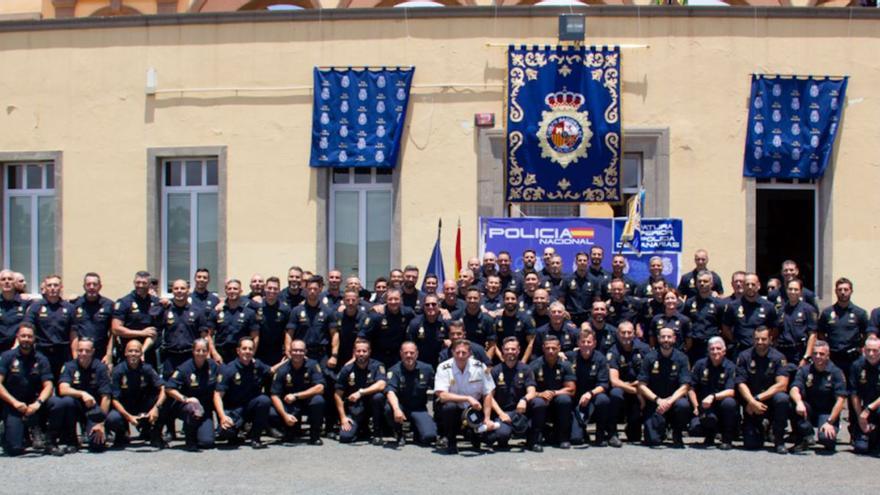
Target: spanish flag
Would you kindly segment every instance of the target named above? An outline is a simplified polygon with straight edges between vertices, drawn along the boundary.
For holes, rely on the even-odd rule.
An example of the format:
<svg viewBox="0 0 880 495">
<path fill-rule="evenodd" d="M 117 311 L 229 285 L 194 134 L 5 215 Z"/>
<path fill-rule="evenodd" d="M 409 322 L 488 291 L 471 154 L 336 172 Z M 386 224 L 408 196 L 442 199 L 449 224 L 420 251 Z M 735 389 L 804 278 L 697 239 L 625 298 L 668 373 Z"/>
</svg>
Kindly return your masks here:
<svg viewBox="0 0 880 495">
<path fill-rule="evenodd" d="M 462 265 L 461 244 L 461 232 L 460 217 L 458 220 L 455 248 L 455 267 L 454 274 L 455 280 L 458 280 L 459 278 Z"/>
</svg>

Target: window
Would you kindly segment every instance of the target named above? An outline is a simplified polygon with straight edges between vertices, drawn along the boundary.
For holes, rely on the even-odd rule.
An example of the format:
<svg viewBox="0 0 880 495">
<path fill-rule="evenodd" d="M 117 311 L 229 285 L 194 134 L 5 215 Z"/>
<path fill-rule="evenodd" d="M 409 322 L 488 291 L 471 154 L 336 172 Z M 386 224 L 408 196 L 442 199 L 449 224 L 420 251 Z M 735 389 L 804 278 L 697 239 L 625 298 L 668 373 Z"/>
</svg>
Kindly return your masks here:
<svg viewBox="0 0 880 495">
<path fill-rule="evenodd" d="M 39 288 L 39 283 L 44 277 L 57 271 L 55 245 L 56 219 L 55 170 L 55 162 L 30 162 L 5 164 L 3 237 L 4 241 L 4 266 L 23 274 L 33 290 Z"/>
<path fill-rule="evenodd" d="M 371 168 L 338 168 L 331 171 L 332 179 L 330 190 L 329 265 L 339 269 L 345 274 L 357 274 L 366 287 L 371 287 L 376 278 L 388 275 L 391 265 L 391 239 L 393 211 L 393 201 L 392 170 Z"/>
<path fill-rule="evenodd" d="M 219 275 L 219 216 L 218 159 L 213 157 L 161 159 L 161 259 L 161 279 L 169 293 L 172 280 L 178 279 L 191 280 L 196 269 L 203 267 L 209 269 L 212 275 L 209 290 L 217 291 Z"/>
</svg>

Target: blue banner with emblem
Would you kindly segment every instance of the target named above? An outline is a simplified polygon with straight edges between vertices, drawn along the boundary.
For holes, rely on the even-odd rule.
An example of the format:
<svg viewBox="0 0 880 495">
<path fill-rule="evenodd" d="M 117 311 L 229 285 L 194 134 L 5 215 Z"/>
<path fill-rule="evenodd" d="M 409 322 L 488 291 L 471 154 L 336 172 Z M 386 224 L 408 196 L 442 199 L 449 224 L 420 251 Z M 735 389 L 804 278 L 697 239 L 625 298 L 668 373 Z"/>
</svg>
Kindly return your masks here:
<svg viewBox="0 0 880 495">
<path fill-rule="evenodd" d="M 314 95 L 311 154 L 310 167 L 371 167 L 392 168 L 396 166 L 405 122 L 414 68 L 334 68 L 324 69 L 314 68 Z"/>
<path fill-rule="evenodd" d="M 848 77 L 835 78 L 825 77 L 788 77 L 769 75 L 753 75 L 749 105 L 749 114 L 743 172 L 745 177 L 788 179 L 817 179 L 824 175 L 840 124 Z"/>
<path fill-rule="evenodd" d="M 549 202 L 617 202 L 621 200 L 620 186 L 621 138 L 620 107 L 620 52 L 618 47 L 524 47 L 510 46 L 508 52 L 506 200 L 512 202 L 536 203 Z"/>
</svg>

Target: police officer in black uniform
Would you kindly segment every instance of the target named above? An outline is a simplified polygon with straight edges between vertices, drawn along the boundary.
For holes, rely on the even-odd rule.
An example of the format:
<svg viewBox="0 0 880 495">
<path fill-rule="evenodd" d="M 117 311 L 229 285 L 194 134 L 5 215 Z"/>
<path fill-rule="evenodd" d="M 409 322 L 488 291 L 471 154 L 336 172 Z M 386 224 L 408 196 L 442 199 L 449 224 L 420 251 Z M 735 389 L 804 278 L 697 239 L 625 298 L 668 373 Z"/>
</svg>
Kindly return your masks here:
<svg viewBox="0 0 880 495">
<path fill-rule="evenodd" d="M 614 279 L 605 284 L 609 287 L 610 299 L 606 301 L 607 307 L 607 322 L 616 327 L 623 321 L 629 321 L 635 324 L 638 320 L 642 305 L 639 300 L 626 294 L 625 283 L 622 279 Z"/>
<path fill-rule="evenodd" d="M 196 339 L 208 336 L 209 328 L 206 319 L 205 312 L 193 307 L 188 301 L 188 285 L 185 280 L 179 279 L 172 282 L 172 291 L 173 299 L 166 309 L 160 304 L 153 305 L 150 310 L 154 320 L 154 325 L 161 334 L 162 372 L 163 378 L 167 379 L 173 372 L 185 362 L 193 357 L 193 344 Z"/>
<path fill-rule="evenodd" d="M 442 297 L 440 301 L 440 309 L 444 320 L 460 319 L 465 309 L 465 301 L 458 298 L 458 288 L 455 280 L 445 280 L 442 285 Z"/>
<path fill-rule="evenodd" d="M 691 437 L 704 436 L 703 445 L 707 447 L 714 445 L 717 432 L 721 432 L 720 450 L 731 450 L 738 422 L 738 408 L 735 397 L 735 381 L 736 367 L 734 363 L 726 358 L 726 344 L 719 335 L 709 338 L 708 347 L 708 356 L 697 361 L 691 370 L 692 382 L 688 395 L 694 415 L 690 423 L 689 430 Z"/>
<path fill-rule="evenodd" d="M 399 361 L 399 352 L 400 346 L 406 339 L 408 327 L 415 315 L 411 309 L 402 305 L 401 300 L 401 291 L 397 289 L 389 289 L 386 293 L 386 303 L 382 314 L 375 314 L 371 313 L 362 330 L 360 337 L 371 341 L 372 355 L 387 368 Z"/>
<path fill-rule="evenodd" d="M 84 425 L 83 432 L 88 437 L 88 449 L 93 452 L 103 451 L 106 446 L 105 420 L 111 404 L 111 389 L 109 371 L 106 365 L 94 357 L 94 343 L 88 338 L 83 337 L 78 342 L 76 359 L 69 361 L 63 366 L 58 385 L 58 394 L 60 398 L 57 407 L 53 406 L 50 413 L 50 423 L 61 427 L 50 427 L 50 430 L 60 431 L 62 440 L 67 444 L 67 451 L 72 452 L 78 449 L 79 443 L 76 433 L 76 424 Z"/>
<path fill-rule="evenodd" d="M 129 339 L 136 339 L 144 344 L 143 351 L 145 361 L 155 367 L 159 364 L 156 352 L 159 342 L 157 329 L 152 315 L 159 311 L 160 302 L 158 297 L 150 293 L 151 273 L 144 271 L 138 271 L 134 277 L 134 287 L 133 291 L 117 300 L 114 306 L 111 328 L 112 333 L 117 341 L 117 362 L 121 360 L 121 355 Z"/>
<path fill-rule="evenodd" d="M 47 453 L 60 455 L 61 451 L 53 444 L 45 445 L 41 425 L 45 423 L 51 404 L 47 404 L 52 396 L 52 375 L 50 366 L 47 358 L 35 350 L 35 339 L 33 327 L 24 322 L 17 331 L 18 347 L 0 353 L 0 411 L 4 427 L 2 446 L 7 456 L 17 456 L 25 453 L 25 441 L 29 432 L 34 448 L 45 447 Z M 58 432 L 52 432 L 52 437 L 56 437 Z"/>
<path fill-rule="evenodd" d="M 184 421 L 185 449 L 191 451 L 214 448 L 215 436 L 213 417 L 214 413 L 214 392 L 216 388 L 219 369 L 217 363 L 209 358 L 209 345 L 207 339 L 199 338 L 192 343 L 192 357 L 177 367 L 166 382 L 166 393 L 174 402 L 166 402 L 167 410 L 166 414 L 171 417 L 177 417 Z M 202 313 L 196 317 L 203 317 Z"/>
<path fill-rule="evenodd" d="M 713 279 L 713 285 L 712 290 L 718 295 L 723 294 L 724 290 L 722 281 L 719 275 L 713 271 L 709 270 L 707 267 L 709 260 L 708 253 L 705 249 L 700 249 L 695 252 L 694 257 L 695 269 L 682 275 L 677 290 L 681 294 L 686 298 L 694 297 L 697 293 L 696 279 L 700 271 L 709 271 Z"/>
<path fill-rule="evenodd" d="M 813 428 L 818 428 L 818 442 L 828 451 L 835 451 L 840 416 L 846 402 L 847 394 L 846 379 L 841 371 L 830 359 L 830 350 L 827 342 L 818 339 L 813 346 L 812 362 L 799 367 L 789 394 L 794 404 L 795 422 L 795 436 L 798 441 L 793 450 L 796 452 L 808 449 L 815 441 Z"/>
<path fill-rule="evenodd" d="M 547 415 L 552 414 L 554 425 L 554 436 L 560 448 L 567 449 L 571 447 L 572 424 L 574 403 L 573 396 L 576 390 L 576 378 L 570 362 L 560 359 L 559 354 L 561 350 L 559 339 L 548 335 L 543 342 L 543 355 L 532 362 L 530 366 L 536 381 L 536 397 L 529 402 L 532 414 L 532 428 L 526 445 L 533 450 L 541 452 Z"/>
<path fill-rule="evenodd" d="M 853 443 L 854 452 L 858 454 L 877 454 L 880 450 L 880 402 L 880 339 L 875 335 L 869 335 L 866 340 L 863 351 L 863 355 L 851 365 L 849 381 L 850 405 L 850 417 L 849 421 L 857 423 L 857 428 L 854 428 Z"/>
<path fill-rule="evenodd" d="M 475 287 L 470 287 L 466 296 L 464 309 L 459 314 L 459 316 L 451 319 L 459 319 L 463 322 L 466 336 L 471 342 L 479 343 L 481 346 L 490 347 L 490 342 L 494 340 L 495 336 L 493 330 L 494 320 L 490 315 L 483 311 L 480 304 L 480 294 L 479 289 Z M 504 292 L 502 297 L 507 297 Z"/>
<path fill-rule="evenodd" d="M 306 358 L 306 343 L 301 340 L 293 340 L 290 344 L 288 354 L 290 358 L 275 371 L 271 389 L 271 399 L 273 407 L 269 412 L 270 425 L 283 430 L 285 441 L 293 441 L 301 432 L 302 414 L 307 412 L 309 424 L 309 445 L 323 445 L 320 435 L 322 422 L 325 416 L 324 381 L 325 376 L 318 361 Z"/>
<path fill-rule="evenodd" d="M 342 277 L 342 273 L 337 269 L 330 269 L 327 274 L 327 288 L 320 295 L 321 302 L 332 309 L 334 308 L 338 308 L 343 297 L 343 293 L 341 289 Z"/>
<path fill-rule="evenodd" d="M 76 299 L 71 303 L 74 313 L 73 327 L 76 335 L 75 339 L 86 337 L 92 339 L 95 344 L 95 356 L 108 366 L 112 364 L 111 325 L 113 310 L 113 301 L 101 295 L 100 291 L 102 287 L 100 275 L 90 271 L 84 277 L 83 284 L 84 294 Z"/>
<path fill-rule="evenodd" d="M 633 295 L 638 298 L 643 299 L 651 299 L 653 294 L 653 289 L 652 284 L 657 281 L 663 280 L 665 285 L 666 281 L 662 276 L 663 268 L 663 258 L 659 256 L 654 256 L 649 259 L 648 265 L 649 269 L 649 275 L 647 280 L 641 283 L 636 287 Z"/>
<path fill-rule="evenodd" d="M 464 326 L 462 320 L 451 320 L 444 323 L 446 324 L 448 339 L 444 342 L 449 344 L 441 350 L 437 360 L 441 363 L 453 357 L 452 354 L 451 344 L 457 340 L 466 340 Z M 487 366 L 491 366 L 492 361 L 484 347 L 476 342 L 468 341 L 470 345 L 471 355 L 474 359 L 482 363 Z"/>
<path fill-rule="evenodd" d="M 547 336 L 555 336 L 560 342 L 562 352 L 566 353 L 574 350 L 577 345 L 579 332 L 578 328 L 570 321 L 566 319 L 566 312 L 565 307 L 560 301 L 556 301 L 549 305 L 550 321 L 544 325 L 538 327 L 535 331 L 533 346 L 536 349 L 543 349 L 543 343 Z M 538 357 L 533 355 L 532 358 Z"/>
<path fill-rule="evenodd" d="M 636 281 L 624 273 L 627 263 L 625 256 L 621 253 L 617 253 L 612 256 L 612 271 L 608 275 L 607 281 L 601 289 L 600 299 L 607 300 L 611 298 L 610 287 L 611 280 L 619 279 L 624 282 L 624 292 L 626 296 L 635 296 L 635 292 L 638 286 Z"/>
<path fill-rule="evenodd" d="M 48 358 L 56 380 L 60 375 L 61 368 L 71 357 L 72 353 L 71 342 L 75 337 L 73 326 L 73 310 L 70 304 L 61 298 L 62 288 L 61 278 L 56 275 L 50 275 L 45 278 L 43 282 L 45 290 L 43 299 L 33 301 L 29 306 L 24 320 L 33 325 L 35 331 L 37 350 Z"/>
<path fill-rule="evenodd" d="M 520 348 L 519 341 L 514 337 L 508 337 L 501 343 L 503 359 L 501 363 L 492 368 L 491 372 L 492 378 L 496 386 L 493 397 L 493 416 L 499 424 L 499 428 L 495 429 L 487 435 L 488 444 L 496 444 L 501 449 L 507 448 L 509 441 L 514 434 L 514 421 L 525 422 L 527 426 L 529 419 L 528 408 L 529 404 L 537 395 L 534 375 L 530 367 L 520 360 Z"/>
<path fill-rule="evenodd" d="M 767 299 L 776 305 L 777 311 L 781 311 L 782 307 L 788 299 L 787 292 L 787 288 L 792 280 L 799 279 L 799 270 L 796 263 L 792 260 L 786 260 L 782 262 L 781 273 L 783 278 L 781 288 L 778 290 L 768 291 Z M 799 301 L 803 302 L 812 307 L 814 312 L 819 312 L 819 307 L 814 292 L 802 285 L 802 291 L 799 297 Z"/>
<path fill-rule="evenodd" d="M 382 423 L 384 414 L 385 400 L 384 392 L 386 384 L 385 367 L 381 362 L 371 358 L 370 341 L 357 339 L 354 350 L 355 360 L 345 365 L 339 373 L 336 384 L 335 402 L 340 421 L 339 442 L 350 443 L 360 438 L 371 439 L 369 420 L 372 419 L 372 444 L 382 445 Z"/>
<path fill-rule="evenodd" d="M 595 445 L 603 447 L 609 445 L 616 448 L 623 446 L 616 434 L 616 426 L 611 421 L 611 402 L 608 394 L 610 387 L 608 362 L 605 355 L 596 351 L 595 332 L 591 329 L 584 329 L 579 333 L 577 349 L 566 354 L 576 375 L 575 407 L 575 420 L 572 424 L 572 443 L 578 444 L 590 441 L 586 429 L 589 422 L 593 420 L 596 426 Z"/>
<path fill-rule="evenodd" d="M 500 279 L 501 278 L 496 274 L 486 276 L 484 286 L 482 289 L 482 301 L 481 305 L 483 309 L 489 312 L 496 311 L 503 307 L 503 294 Z"/>
<path fill-rule="evenodd" d="M 775 346 L 786 358 L 792 370 L 795 371 L 798 365 L 803 366 L 812 353 L 812 348 L 816 338 L 817 325 L 816 310 L 813 306 L 805 302 L 802 297 L 803 282 L 796 278 L 785 283 L 786 299 L 779 309 L 780 323 L 780 330 Z"/>
<path fill-rule="evenodd" d="M 644 357 L 650 352 L 649 346 L 643 342 L 635 338 L 635 329 L 631 322 L 622 322 L 617 329 L 617 336 L 615 342 L 606 353 L 606 358 L 609 365 L 610 398 L 611 404 L 609 431 L 609 445 L 617 435 L 616 421 L 622 414 L 625 420 L 625 430 L 628 442 L 635 443 L 641 441 L 642 419 L 642 411 L 644 407 L 644 400 L 638 390 L 638 377 Z"/>
<path fill-rule="evenodd" d="M 659 335 L 659 330 L 663 328 L 672 328 L 676 336 L 676 347 L 678 350 L 687 351 L 686 347 L 691 330 L 691 323 L 690 319 L 679 311 L 681 301 L 675 289 L 667 289 L 663 297 L 664 305 L 664 309 L 663 313 L 655 315 L 650 324 L 650 332 L 649 341 L 652 347 L 656 347 Z"/>
<path fill-rule="evenodd" d="M 501 250 L 497 256 L 498 271 L 497 275 L 499 276 L 501 292 L 509 288 L 517 292 L 521 289 L 520 283 L 517 279 L 516 273 L 512 270 L 511 261 L 512 263 L 510 252 Z"/>
<path fill-rule="evenodd" d="M 409 308 L 414 314 L 418 315 L 422 313 L 423 303 L 425 294 L 420 290 L 416 286 L 419 276 L 419 269 L 413 265 L 408 265 L 404 268 L 403 277 L 403 282 L 401 292 L 401 302 L 402 306 Z"/>
<path fill-rule="evenodd" d="M 263 301 L 255 310 L 255 321 L 258 327 L 256 339 L 257 349 L 256 358 L 272 367 L 284 359 L 285 354 L 284 349 L 287 324 L 290 318 L 291 308 L 284 302 L 279 299 L 280 285 L 280 280 L 274 276 L 268 278 L 265 283 Z"/>
<path fill-rule="evenodd" d="M 324 364 L 329 356 L 334 353 L 338 355 L 339 342 L 336 327 L 336 321 L 333 317 L 336 311 L 321 303 L 320 294 L 323 283 L 323 278 L 319 276 L 313 276 L 306 282 L 306 298 L 302 303 L 291 310 L 286 341 L 288 345 L 291 340 L 298 339 L 306 342 L 308 357 Z"/>
<path fill-rule="evenodd" d="M 22 299 L 16 292 L 14 282 L 14 273 L 10 270 L 5 269 L 0 272 L 0 353 L 4 352 L 12 348 L 15 342 L 15 336 L 21 322 L 24 321 L 26 312 L 30 302 Z"/>
<path fill-rule="evenodd" d="M 730 303 L 726 308 L 723 320 L 722 333 L 726 341 L 736 344 L 736 352 L 741 352 L 753 345 L 752 335 L 757 327 L 766 327 L 773 332 L 777 327 L 777 313 L 774 305 L 759 295 L 760 281 L 757 275 L 753 273 L 747 273 L 745 277 L 743 297 Z"/>
<path fill-rule="evenodd" d="M 504 311 L 495 318 L 494 333 L 489 339 L 489 355 L 501 359 L 500 349 L 495 348 L 495 342 L 502 342 L 507 337 L 516 337 L 519 341 L 523 353 L 522 360 L 528 361 L 533 352 L 534 326 L 532 318 L 525 312 L 518 309 L 516 303 L 516 297 L 513 291 L 508 290 L 504 294 Z"/>
<path fill-rule="evenodd" d="M 303 275 L 303 269 L 297 266 L 292 266 L 288 271 L 288 286 L 279 295 L 279 300 L 286 303 L 291 309 L 301 304 L 306 299 L 302 289 Z"/>
<path fill-rule="evenodd" d="M 394 430 L 398 446 L 402 447 L 406 443 L 402 428 L 404 422 L 409 421 L 413 429 L 415 441 L 423 445 L 431 445 L 436 441 L 437 435 L 436 423 L 427 411 L 428 398 L 427 393 L 434 385 L 434 371 L 431 365 L 418 360 L 419 353 L 416 344 L 408 340 L 402 344 L 400 351 L 400 361 L 388 370 L 387 375 L 385 417 L 390 427 Z"/>
<path fill-rule="evenodd" d="M 589 257 L 586 253 L 578 252 L 575 258 L 576 264 L 576 268 L 574 272 L 567 276 L 562 285 L 562 293 L 564 300 L 565 308 L 568 312 L 573 323 L 578 326 L 584 321 L 588 319 L 591 309 L 592 302 L 597 291 L 593 285 L 593 281 L 589 274 Z"/>
<path fill-rule="evenodd" d="M 550 322 L 549 305 L 551 304 L 549 293 L 546 289 L 540 288 L 534 291 L 532 297 L 532 305 L 530 309 L 525 310 L 525 311 L 531 319 L 534 329 L 544 325 Z M 562 302 L 560 301 L 552 301 L 555 302 Z"/>
<path fill-rule="evenodd" d="M 760 448 L 764 442 L 763 420 L 768 419 L 771 423 L 776 453 L 787 454 L 784 444 L 784 431 L 790 408 L 789 396 L 786 392 L 789 380 L 786 359 L 780 352 L 770 346 L 770 330 L 766 327 L 760 326 L 753 331 L 753 346 L 740 353 L 736 362 L 736 376 L 735 380 L 744 411 L 742 435 L 745 448 L 752 450 Z"/>
<path fill-rule="evenodd" d="M 601 298 L 602 294 L 602 288 L 612 280 L 610 274 L 601 266 L 604 259 L 604 249 L 599 246 L 592 246 L 589 253 L 590 263 L 588 273 L 588 277 L 592 287 L 593 295 L 593 299 Z"/>
<path fill-rule="evenodd" d="M 226 300 L 216 308 L 209 309 L 208 325 L 212 331 L 214 358 L 226 364 L 236 360 L 241 339 L 245 337 L 256 338 L 259 332 L 259 325 L 256 320 L 256 313 L 241 302 L 241 282 L 236 279 L 231 279 L 226 282 L 225 288 Z"/>
<path fill-rule="evenodd" d="M 164 384 L 156 370 L 149 364 L 143 362 L 143 345 L 139 340 L 128 340 L 125 349 L 125 360 L 113 367 L 111 378 L 111 387 L 112 409 L 107 415 L 106 424 L 108 430 L 114 434 L 114 449 L 128 445 L 130 425 L 139 429 L 143 437 L 148 438 L 152 446 L 159 449 L 168 447 L 162 438 L 161 425 L 166 421 L 159 421 L 165 399 Z"/>
<path fill-rule="evenodd" d="M 590 328 L 595 332 L 597 343 L 597 348 L 600 352 L 605 353 L 614 345 L 616 338 L 617 330 L 614 325 L 609 324 L 606 319 L 608 312 L 607 303 L 603 301 L 594 301 L 592 307 L 591 315 L 589 320 L 580 326 L 582 330 L 586 326 Z M 633 324 L 628 320 L 624 320 L 619 324 L 628 323 Z"/>
<path fill-rule="evenodd" d="M 847 376 L 852 363 L 859 357 L 859 350 L 865 339 L 868 327 L 868 316 L 865 310 L 851 302 L 851 297 L 853 290 L 853 285 L 851 281 L 845 278 L 840 278 L 835 283 L 835 290 L 837 301 L 831 306 L 822 311 L 818 319 L 817 326 L 820 337 L 824 339 L 829 343 L 831 351 L 831 359 Z"/>
<path fill-rule="evenodd" d="M 686 354 L 675 348 L 676 334 L 672 328 L 662 328 L 659 333 L 657 348 L 649 353 L 643 360 L 638 379 L 639 383 L 638 388 L 646 402 L 644 425 L 645 444 L 653 447 L 661 445 L 666 435 L 667 422 L 672 424 L 673 448 L 683 448 L 682 431 L 687 427 L 691 410 L 687 398 L 691 378 Z"/>
<path fill-rule="evenodd" d="M 439 362 L 439 355 L 444 345 L 445 327 L 440 315 L 438 297 L 434 295 L 427 295 L 424 299 L 424 307 L 423 314 L 415 317 L 409 325 L 407 339 L 416 345 L 420 361 L 428 364 L 433 369 Z"/>
<path fill-rule="evenodd" d="M 691 326 L 686 345 L 689 361 L 694 363 L 707 356 L 708 341 L 713 337 L 720 336 L 724 306 L 719 299 L 712 294 L 712 287 L 713 281 L 711 273 L 707 271 L 702 271 L 697 274 L 697 285 L 698 293 L 694 296 L 687 299 L 681 311 L 690 319 Z"/>
<path fill-rule="evenodd" d="M 188 301 L 195 310 L 203 312 L 207 318 L 210 314 L 220 303 L 220 299 L 217 294 L 208 290 L 208 286 L 210 282 L 210 271 L 205 267 L 197 269 L 194 275 L 194 286 L 192 292 Z"/>
<path fill-rule="evenodd" d="M 262 393 L 264 384 L 274 371 L 266 364 L 254 358 L 255 345 L 252 337 L 246 336 L 239 339 L 237 350 L 237 358 L 221 367 L 218 374 L 213 400 L 218 419 L 217 437 L 236 445 L 245 423 L 251 423 L 251 428 L 248 434 L 250 446 L 255 449 L 261 449 L 267 447 L 260 438 L 268 426 L 271 401 L 268 396 Z"/>
<path fill-rule="evenodd" d="M 636 335 L 640 338 L 647 342 L 650 336 L 651 330 L 651 322 L 656 315 L 661 314 L 665 311 L 665 306 L 663 298 L 668 288 L 666 281 L 662 278 L 651 282 L 650 287 L 650 294 L 648 298 L 642 302 L 641 311 L 636 323 Z"/>
<path fill-rule="evenodd" d="M 540 287 L 548 291 L 550 295 L 551 300 L 563 300 L 565 288 L 563 284 L 565 280 L 565 274 L 562 267 L 563 261 L 561 255 L 555 254 L 550 258 L 550 264 L 544 267 L 549 271 L 547 275 L 540 283 Z"/>
</svg>

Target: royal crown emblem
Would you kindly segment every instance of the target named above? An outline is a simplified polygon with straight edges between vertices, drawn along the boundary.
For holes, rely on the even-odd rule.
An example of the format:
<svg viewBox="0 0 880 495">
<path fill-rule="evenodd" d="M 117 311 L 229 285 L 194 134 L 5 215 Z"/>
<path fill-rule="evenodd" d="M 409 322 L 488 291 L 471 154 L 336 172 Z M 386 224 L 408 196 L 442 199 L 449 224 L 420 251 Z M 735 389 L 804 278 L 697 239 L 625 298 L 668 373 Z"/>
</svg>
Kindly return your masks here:
<svg viewBox="0 0 880 495">
<path fill-rule="evenodd" d="M 537 134 L 542 158 L 548 158 L 557 163 L 564 169 L 570 164 L 586 157 L 592 135 L 588 111 L 577 111 L 585 102 L 585 97 L 581 94 L 564 90 L 548 94 L 545 98 L 545 103 L 551 110 L 542 112 L 542 117 Z"/>
</svg>

